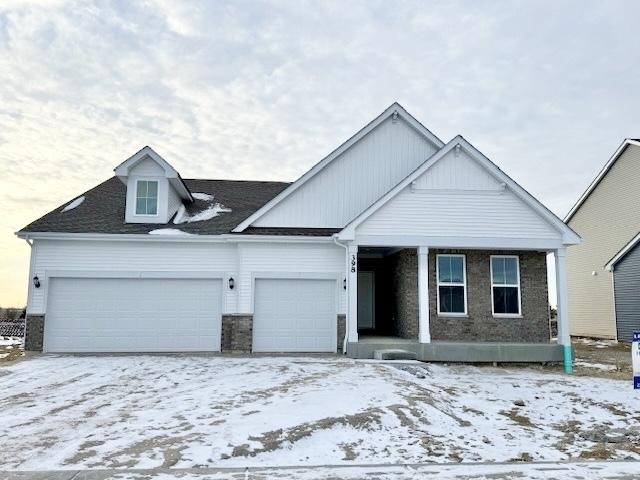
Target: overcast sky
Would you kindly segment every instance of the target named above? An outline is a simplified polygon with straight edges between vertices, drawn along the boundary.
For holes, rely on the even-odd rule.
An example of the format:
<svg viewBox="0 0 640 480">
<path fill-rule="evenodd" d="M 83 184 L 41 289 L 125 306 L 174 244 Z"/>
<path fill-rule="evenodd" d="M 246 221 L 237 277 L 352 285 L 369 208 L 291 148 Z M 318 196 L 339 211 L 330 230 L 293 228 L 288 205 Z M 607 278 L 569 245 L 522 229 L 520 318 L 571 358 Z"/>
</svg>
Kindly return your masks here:
<svg viewBox="0 0 640 480">
<path fill-rule="evenodd" d="M 293 180 L 396 100 L 445 142 L 460 133 L 556 213 L 562 217 L 625 136 L 640 136 L 639 2 L 597 1 L 344 2 L 184 2 L 172 1 L 20 2 L 3 0 L 0 5 L 0 281 L 0 307 L 25 303 L 29 247 L 12 234 L 33 220 L 112 175 L 113 167 L 145 145 L 150 145 L 176 167 L 184 177 Z"/>
</svg>

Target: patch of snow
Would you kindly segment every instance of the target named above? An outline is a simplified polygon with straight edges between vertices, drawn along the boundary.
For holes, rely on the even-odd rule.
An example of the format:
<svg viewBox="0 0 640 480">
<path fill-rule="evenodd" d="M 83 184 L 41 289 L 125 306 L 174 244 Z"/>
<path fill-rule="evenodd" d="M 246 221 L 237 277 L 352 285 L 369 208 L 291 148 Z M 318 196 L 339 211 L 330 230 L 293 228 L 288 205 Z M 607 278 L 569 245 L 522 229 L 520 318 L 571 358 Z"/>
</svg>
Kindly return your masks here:
<svg viewBox="0 0 640 480">
<path fill-rule="evenodd" d="M 193 235 L 193 234 L 179 230 L 180 229 L 166 228 L 162 228 L 160 229 L 156 229 L 149 232 L 150 235 L 160 235 L 181 236 L 189 236 Z"/>
<path fill-rule="evenodd" d="M 62 212 L 66 212 L 68 211 L 76 208 L 84 202 L 85 198 L 84 196 L 80 196 L 65 206 L 62 210 Z"/>
<path fill-rule="evenodd" d="M 189 215 L 183 205 L 180 207 L 173 221 L 174 224 L 188 223 L 208 220 L 218 216 L 221 213 L 231 212 L 231 210 L 217 203 L 211 205 L 197 213 Z"/>
<path fill-rule="evenodd" d="M 192 193 L 192 197 L 199 200 L 208 201 L 212 201 L 214 197 L 214 196 L 210 194 L 198 192 L 194 193 Z"/>
<path fill-rule="evenodd" d="M 593 432 L 621 432 L 629 441 L 606 446 L 610 459 L 640 460 L 640 454 L 634 449 L 639 433 L 635 419 L 639 413 L 637 399 L 627 381 L 563 375 L 536 370 L 405 363 L 391 365 L 327 358 L 160 356 L 81 356 L 47 355 L 4 367 L 0 392 L 0 470 L 27 470 L 104 468 L 108 467 L 155 468 L 164 464 L 167 450 L 180 452 L 174 467 L 246 467 L 373 464 L 445 462 L 508 462 L 518 458 L 550 462 L 571 460 L 602 447 Z M 567 478 L 557 471 L 550 478 Z M 311 473 L 296 478 L 319 478 Z M 333 478 L 350 478 L 337 473 Z"/>
<path fill-rule="evenodd" d="M 615 365 L 596 363 L 592 363 L 585 361 L 580 360 L 576 360 L 573 365 L 579 367 L 595 369 L 607 371 L 611 371 L 616 370 L 617 367 Z"/>
<path fill-rule="evenodd" d="M 4 358 L 9 356 L 10 353 L 0 353 L 0 359 Z"/>
<path fill-rule="evenodd" d="M 574 343 L 580 343 L 584 345 L 590 346 L 601 349 L 611 347 L 616 345 L 619 343 L 615 340 L 609 340 L 595 339 L 584 337 L 574 339 Z"/>
<path fill-rule="evenodd" d="M 4 337 L 0 338 L 0 346 L 8 346 L 21 345 L 22 343 L 22 338 L 18 337 Z"/>
</svg>

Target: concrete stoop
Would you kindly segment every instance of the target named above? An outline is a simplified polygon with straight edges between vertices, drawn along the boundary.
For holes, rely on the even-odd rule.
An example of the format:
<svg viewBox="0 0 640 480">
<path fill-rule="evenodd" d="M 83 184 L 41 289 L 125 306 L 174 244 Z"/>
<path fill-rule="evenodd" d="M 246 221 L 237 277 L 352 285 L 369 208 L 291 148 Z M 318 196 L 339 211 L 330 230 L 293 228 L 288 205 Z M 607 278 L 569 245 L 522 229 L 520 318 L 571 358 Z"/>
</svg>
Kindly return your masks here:
<svg viewBox="0 0 640 480">
<path fill-rule="evenodd" d="M 417 356 L 415 352 L 405 350 L 397 349 L 378 349 L 373 352 L 373 358 L 379 360 L 416 360 Z"/>
</svg>

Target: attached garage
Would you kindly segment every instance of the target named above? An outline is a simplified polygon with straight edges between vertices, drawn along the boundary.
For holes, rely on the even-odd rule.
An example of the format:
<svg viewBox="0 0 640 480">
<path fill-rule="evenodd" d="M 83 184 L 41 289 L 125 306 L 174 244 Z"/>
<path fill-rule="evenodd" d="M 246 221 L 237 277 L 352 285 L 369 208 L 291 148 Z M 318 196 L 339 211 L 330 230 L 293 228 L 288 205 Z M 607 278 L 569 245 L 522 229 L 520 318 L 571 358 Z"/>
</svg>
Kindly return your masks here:
<svg viewBox="0 0 640 480">
<path fill-rule="evenodd" d="M 336 352 L 337 343 L 336 280 L 322 279 L 255 279 L 253 335 L 253 352 Z"/>
<path fill-rule="evenodd" d="M 220 279 L 148 278 L 78 278 L 54 277 L 49 279 L 49 286 L 44 338 L 44 352 L 162 352 L 185 351 L 220 351 L 222 284 Z"/>
</svg>

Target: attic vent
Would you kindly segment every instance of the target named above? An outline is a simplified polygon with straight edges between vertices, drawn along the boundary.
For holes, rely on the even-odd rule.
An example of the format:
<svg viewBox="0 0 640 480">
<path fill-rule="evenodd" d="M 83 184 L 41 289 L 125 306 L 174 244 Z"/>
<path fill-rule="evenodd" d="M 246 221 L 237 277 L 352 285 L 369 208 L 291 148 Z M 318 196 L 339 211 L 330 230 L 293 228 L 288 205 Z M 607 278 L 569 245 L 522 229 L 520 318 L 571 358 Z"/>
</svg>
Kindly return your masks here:
<svg viewBox="0 0 640 480">
<path fill-rule="evenodd" d="M 398 114 L 397 110 L 393 112 L 392 117 L 392 121 L 393 123 L 397 123 L 398 119 Z"/>
</svg>

